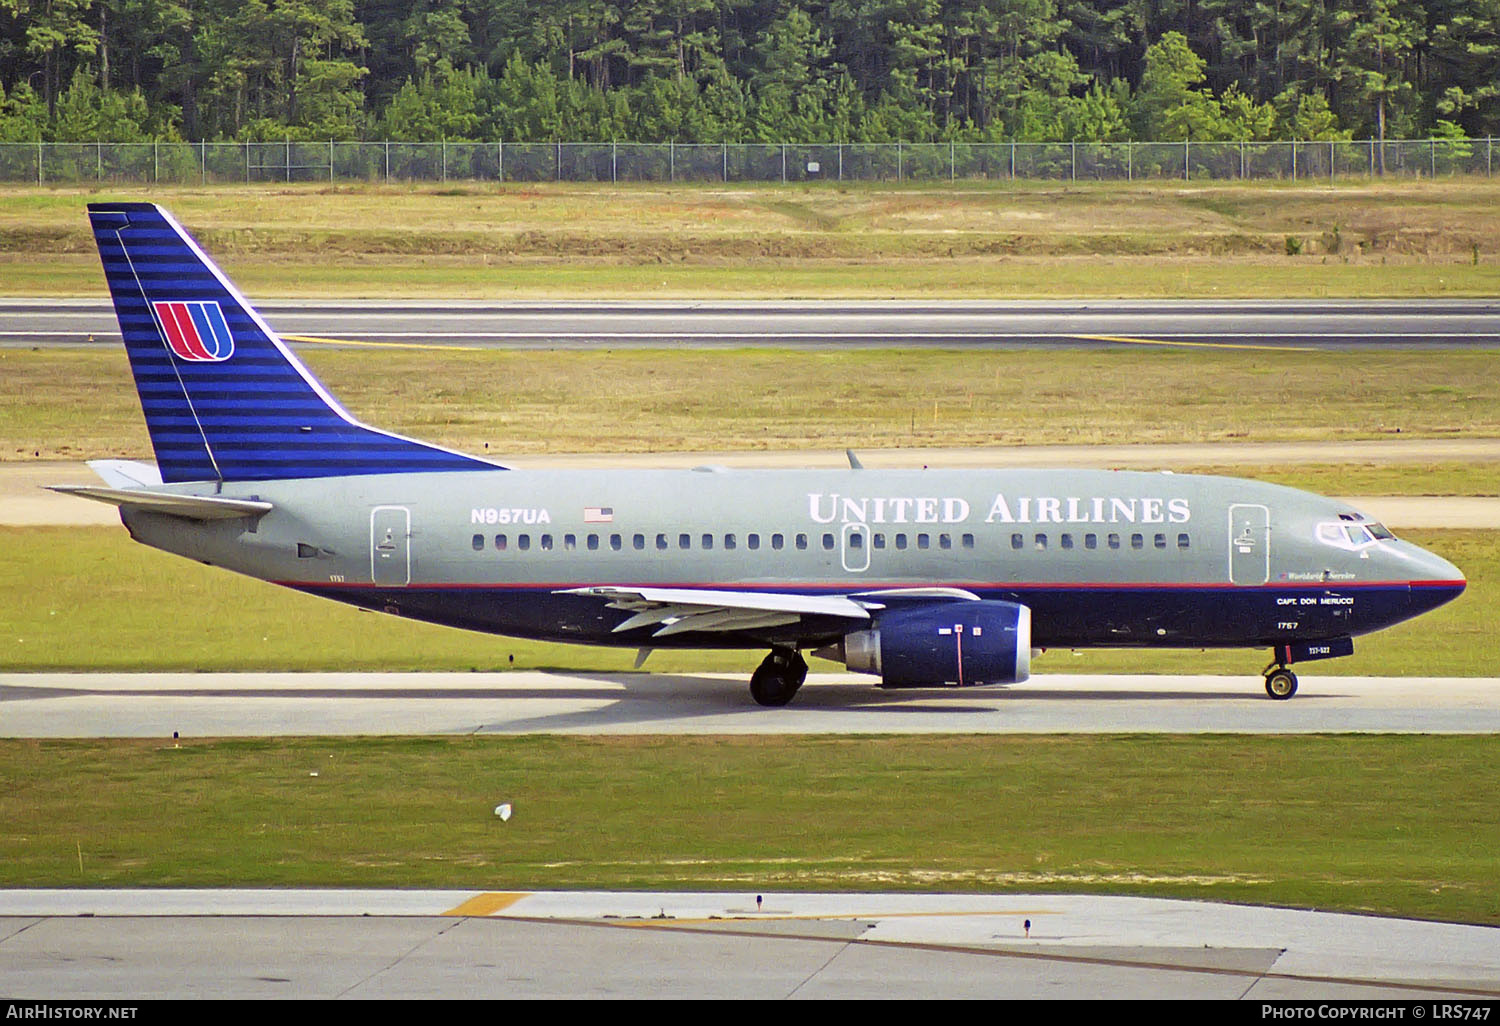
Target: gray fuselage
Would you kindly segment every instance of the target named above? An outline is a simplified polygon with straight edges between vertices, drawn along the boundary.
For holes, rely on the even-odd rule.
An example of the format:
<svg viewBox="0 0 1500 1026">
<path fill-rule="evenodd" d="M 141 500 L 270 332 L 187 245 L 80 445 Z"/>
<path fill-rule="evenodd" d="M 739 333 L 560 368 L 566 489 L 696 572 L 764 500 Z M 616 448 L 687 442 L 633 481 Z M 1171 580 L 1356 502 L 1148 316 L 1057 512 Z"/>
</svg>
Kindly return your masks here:
<svg viewBox="0 0 1500 1026">
<path fill-rule="evenodd" d="M 589 584 L 845 595 L 886 589 L 951 588 L 1031 607 L 1034 644 L 1040 647 L 1133 646 L 1272 646 L 1353 637 L 1404 620 L 1456 596 L 1465 582 L 1452 563 L 1388 535 L 1345 504 L 1294 489 L 1238 478 L 1087 470 L 700 470 L 690 471 L 463 471 L 169 487 L 174 491 L 270 501 L 275 508 L 261 517 L 202 522 L 126 509 L 123 516 L 134 537 L 150 545 L 307 592 L 438 623 L 522 637 L 635 646 L 646 644 L 650 632 L 616 630 L 628 615 L 587 596 L 559 594 Z M 846 627 L 810 616 L 795 624 L 743 631 L 679 634 L 651 645 L 743 647 L 771 644 L 809 647 L 834 641 Z"/>
</svg>

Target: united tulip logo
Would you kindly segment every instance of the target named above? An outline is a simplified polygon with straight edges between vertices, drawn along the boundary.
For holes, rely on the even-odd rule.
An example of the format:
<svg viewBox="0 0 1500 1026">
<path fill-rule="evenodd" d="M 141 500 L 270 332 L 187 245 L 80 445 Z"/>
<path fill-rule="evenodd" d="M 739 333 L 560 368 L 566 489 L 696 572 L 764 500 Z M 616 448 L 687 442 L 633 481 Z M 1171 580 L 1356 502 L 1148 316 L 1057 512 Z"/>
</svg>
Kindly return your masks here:
<svg viewBox="0 0 1500 1026">
<path fill-rule="evenodd" d="M 171 352 L 179 359 L 191 362 L 223 362 L 233 354 L 234 342 L 222 310 L 216 301 L 165 301 L 152 304 Z"/>
</svg>

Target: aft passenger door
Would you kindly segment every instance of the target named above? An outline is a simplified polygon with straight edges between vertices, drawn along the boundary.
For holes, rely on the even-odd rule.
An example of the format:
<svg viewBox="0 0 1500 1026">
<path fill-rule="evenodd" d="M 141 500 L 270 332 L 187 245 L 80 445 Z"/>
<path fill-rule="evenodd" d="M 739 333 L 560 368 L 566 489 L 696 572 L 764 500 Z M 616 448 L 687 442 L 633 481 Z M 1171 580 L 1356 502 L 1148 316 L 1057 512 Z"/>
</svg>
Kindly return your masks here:
<svg viewBox="0 0 1500 1026">
<path fill-rule="evenodd" d="M 406 507 L 382 506 L 372 509 L 370 538 L 372 582 L 378 587 L 402 587 L 410 583 L 410 511 Z"/>
<path fill-rule="evenodd" d="M 1269 507 L 1256 504 L 1236 504 L 1229 507 L 1228 526 L 1229 575 L 1231 583 L 1237 585 L 1263 585 L 1269 580 Z"/>
</svg>

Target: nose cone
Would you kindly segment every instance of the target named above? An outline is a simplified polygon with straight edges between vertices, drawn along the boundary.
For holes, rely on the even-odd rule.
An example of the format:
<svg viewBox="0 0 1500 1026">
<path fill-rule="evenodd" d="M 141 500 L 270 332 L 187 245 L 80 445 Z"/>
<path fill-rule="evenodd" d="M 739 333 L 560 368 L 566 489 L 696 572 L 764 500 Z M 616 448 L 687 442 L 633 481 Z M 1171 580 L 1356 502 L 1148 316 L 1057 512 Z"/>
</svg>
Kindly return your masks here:
<svg viewBox="0 0 1500 1026">
<path fill-rule="evenodd" d="M 1454 564 L 1435 554 L 1408 543 L 1403 543 L 1403 557 L 1408 566 L 1412 612 L 1416 614 L 1434 609 L 1458 597 L 1465 590 L 1467 582 L 1463 574 Z"/>
</svg>

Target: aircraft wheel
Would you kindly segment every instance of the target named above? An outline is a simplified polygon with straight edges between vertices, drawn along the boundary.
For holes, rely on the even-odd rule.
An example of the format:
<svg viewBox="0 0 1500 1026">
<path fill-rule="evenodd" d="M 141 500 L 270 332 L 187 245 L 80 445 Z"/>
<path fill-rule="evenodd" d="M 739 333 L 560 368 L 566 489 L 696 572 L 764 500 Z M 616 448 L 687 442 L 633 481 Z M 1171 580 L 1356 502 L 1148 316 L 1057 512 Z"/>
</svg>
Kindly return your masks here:
<svg viewBox="0 0 1500 1026">
<path fill-rule="evenodd" d="M 807 665 L 798 652 L 789 653 L 777 650 L 770 653 L 751 676 L 750 688 L 753 699 L 760 705 L 768 707 L 779 707 L 787 705 L 805 680 Z"/>
<path fill-rule="evenodd" d="M 1298 681 L 1296 675 L 1290 670 L 1285 667 L 1280 667 L 1267 673 L 1265 677 L 1265 686 L 1267 693 L 1272 699 L 1281 700 L 1290 699 L 1297 691 Z"/>
</svg>

